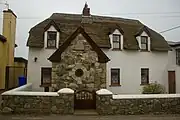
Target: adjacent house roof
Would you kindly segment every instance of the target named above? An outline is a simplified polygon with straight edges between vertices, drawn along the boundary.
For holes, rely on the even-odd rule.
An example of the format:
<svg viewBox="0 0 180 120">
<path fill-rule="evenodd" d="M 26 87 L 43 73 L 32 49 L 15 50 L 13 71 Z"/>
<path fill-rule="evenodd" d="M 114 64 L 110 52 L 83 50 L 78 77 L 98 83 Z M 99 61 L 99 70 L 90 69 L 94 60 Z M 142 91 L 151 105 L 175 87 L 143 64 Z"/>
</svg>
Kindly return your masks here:
<svg viewBox="0 0 180 120">
<path fill-rule="evenodd" d="M 29 61 L 22 57 L 15 57 L 14 60 L 14 62 L 19 62 L 27 64 L 28 62 Z"/>
<path fill-rule="evenodd" d="M 168 41 L 168 44 L 172 47 L 176 47 L 180 46 L 180 42 L 178 42 Z"/>
<path fill-rule="evenodd" d="M 5 37 L 4 36 L 0 34 L 0 41 L 5 42 L 7 41 Z"/>
<path fill-rule="evenodd" d="M 93 50 L 97 53 L 98 57 L 98 61 L 101 63 L 105 63 L 109 61 L 110 60 L 105 54 L 97 45 L 84 30 L 82 26 L 78 27 L 76 31 L 69 37 L 68 38 L 62 45 L 62 46 L 53 53 L 48 59 L 49 60 L 52 62 L 60 62 L 61 58 L 60 55 L 61 57 L 61 55 L 71 43 L 76 37 L 77 35 L 81 33 L 87 41 L 91 46 Z"/>
<path fill-rule="evenodd" d="M 109 38 L 109 34 L 110 34 L 116 29 L 120 29 L 118 30 L 123 31 L 124 39 L 124 49 L 137 50 L 139 49 L 138 43 L 136 39 L 136 35 L 145 29 L 151 36 L 151 50 L 164 51 L 170 50 L 169 49 L 169 47 L 167 43 L 164 38 L 160 34 L 149 28 L 147 26 L 144 28 L 145 24 L 144 26 L 140 21 L 136 20 L 120 18 L 91 15 L 91 16 L 87 18 L 89 19 L 93 22 L 89 23 L 82 23 L 82 19 L 84 19 L 84 17 L 80 14 L 69 14 L 59 13 L 55 13 L 47 19 L 33 27 L 29 32 L 29 36 L 27 44 L 27 46 L 32 47 L 44 47 L 44 39 L 43 33 L 44 35 L 44 29 L 53 21 L 57 25 L 54 25 L 60 29 L 60 45 L 79 27 L 77 26 L 82 26 L 84 30 L 97 45 L 102 48 L 110 48 L 111 46 Z"/>
</svg>

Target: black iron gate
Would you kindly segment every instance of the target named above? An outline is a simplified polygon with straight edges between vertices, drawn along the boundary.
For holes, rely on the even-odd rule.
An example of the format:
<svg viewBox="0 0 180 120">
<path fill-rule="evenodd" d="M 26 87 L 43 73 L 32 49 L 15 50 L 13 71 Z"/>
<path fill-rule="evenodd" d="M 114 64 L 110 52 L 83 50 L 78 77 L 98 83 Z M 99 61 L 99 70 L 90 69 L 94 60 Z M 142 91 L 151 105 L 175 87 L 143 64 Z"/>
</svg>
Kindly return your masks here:
<svg viewBox="0 0 180 120">
<path fill-rule="evenodd" d="M 86 90 L 83 90 L 75 92 L 75 100 L 74 98 L 75 101 L 74 106 L 75 104 L 75 109 L 95 109 L 96 107 L 96 97 L 95 99 L 96 95 L 95 97 L 95 91 L 89 92 L 91 91 Z"/>
</svg>

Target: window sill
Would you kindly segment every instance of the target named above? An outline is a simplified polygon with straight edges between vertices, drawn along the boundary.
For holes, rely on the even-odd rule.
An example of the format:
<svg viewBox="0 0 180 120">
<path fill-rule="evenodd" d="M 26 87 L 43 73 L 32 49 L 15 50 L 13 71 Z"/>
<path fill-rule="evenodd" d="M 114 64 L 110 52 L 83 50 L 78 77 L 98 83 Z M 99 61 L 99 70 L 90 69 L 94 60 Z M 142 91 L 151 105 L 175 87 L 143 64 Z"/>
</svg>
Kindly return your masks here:
<svg viewBox="0 0 180 120">
<path fill-rule="evenodd" d="M 151 51 L 147 50 L 140 49 L 140 52 L 149 52 Z"/>
<path fill-rule="evenodd" d="M 120 87 L 122 85 L 109 85 L 109 87 Z"/>
<path fill-rule="evenodd" d="M 122 51 L 122 49 L 117 48 L 113 48 L 112 51 Z"/>
<path fill-rule="evenodd" d="M 143 86 L 148 85 L 150 84 L 148 83 L 144 84 L 146 83 L 144 83 L 139 85 Z"/>
<path fill-rule="evenodd" d="M 51 84 L 43 84 L 41 85 L 39 86 L 41 87 L 51 87 Z"/>
<path fill-rule="evenodd" d="M 47 47 L 44 49 L 58 49 L 55 47 Z"/>
</svg>

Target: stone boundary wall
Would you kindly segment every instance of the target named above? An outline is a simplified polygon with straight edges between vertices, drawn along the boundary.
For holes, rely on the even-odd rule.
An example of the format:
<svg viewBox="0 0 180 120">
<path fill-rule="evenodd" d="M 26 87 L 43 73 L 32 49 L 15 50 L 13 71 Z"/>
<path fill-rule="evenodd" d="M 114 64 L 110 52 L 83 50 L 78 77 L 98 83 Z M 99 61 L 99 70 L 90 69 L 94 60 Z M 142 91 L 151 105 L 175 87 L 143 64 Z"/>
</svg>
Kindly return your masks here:
<svg viewBox="0 0 180 120">
<path fill-rule="evenodd" d="M 1 108 L 1 113 L 5 113 L 10 114 L 14 113 L 16 114 L 23 113 L 27 114 L 31 113 L 36 114 L 73 114 L 74 112 L 74 91 L 68 88 L 64 88 L 60 90 L 57 92 L 36 92 L 22 91 L 18 91 L 22 89 L 18 89 L 20 88 L 14 90 L 8 91 L 2 94 L 2 100 L 0 108 Z"/>
<path fill-rule="evenodd" d="M 96 102 L 96 109 L 99 114 L 104 115 L 113 115 L 117 114 L 122 115 L 130 115 L 149 114 L 180 114 L 180 94 L 161 94 L 143 95 L 113 95 L 112 92 L 109 91 L 105 89 L 100 89 L 102 90 L 97 91 Z"/>
</svg>

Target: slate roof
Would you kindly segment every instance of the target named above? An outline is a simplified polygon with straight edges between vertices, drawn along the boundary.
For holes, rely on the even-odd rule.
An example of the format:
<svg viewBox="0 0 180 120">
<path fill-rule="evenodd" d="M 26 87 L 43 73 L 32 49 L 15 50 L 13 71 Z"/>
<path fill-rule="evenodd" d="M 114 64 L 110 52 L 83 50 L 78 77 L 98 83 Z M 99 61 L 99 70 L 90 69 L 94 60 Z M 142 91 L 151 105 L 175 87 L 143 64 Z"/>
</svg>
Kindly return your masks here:
<svg viewBox="0 0 180 120">
<path fill-rule="evenodd" d="M 139 48 L 136 38 L 136 35 L 142 31 L 142 29 L 144 29 L 148 31 L 148 32 L 151 36 L 151 50 L 160 51 L 165 51 L 169 50 L 169 46 L 165 40 L 163 36 L 146 26 L 141 23 L 140 21 L 136 20 L 120 18 L 91 15 L 92 16 L 88 18 L 92 20 L 92 23 L 81 23 L 81 22 L 83 18 L 81 14 L 73 14 L 57 13 L 53 13 L 52 16 L 33 27 L 29 32 L 29 36 L 27 44 L 27 46 L 32 47 L 44 47 L 44 30 L 48 24 L 52 22 L 53 21 L 60 30 L 60 45 L 80 26 L 82 26 L 85 31 L 98 46 L 102 48 L 110 48 L 111 46 L 109 38 L 109 34 L 110 34 L 116 29 L 118 29 L 124 33 L 124 49 L 136 50 L 140 49 Z"/>
<path fill-rule="evenodd" d="M 61 58 L 60 56 L 71 43 L 80 32 L 91 46 L 93 50 L 97 53 L 98 57 L 98 61 L 101 63 L 105 63 L 109 61 L 110 60 L 105 54 L 97 45 L 84 30 L 82 26 L 79 27 L 75 30 L 77 31 L 74 31 L 62 45 L 62 46 L 57 49 L 48 59 L 49 60 L 52 62 L 60 62 Z"/>
</svg>

